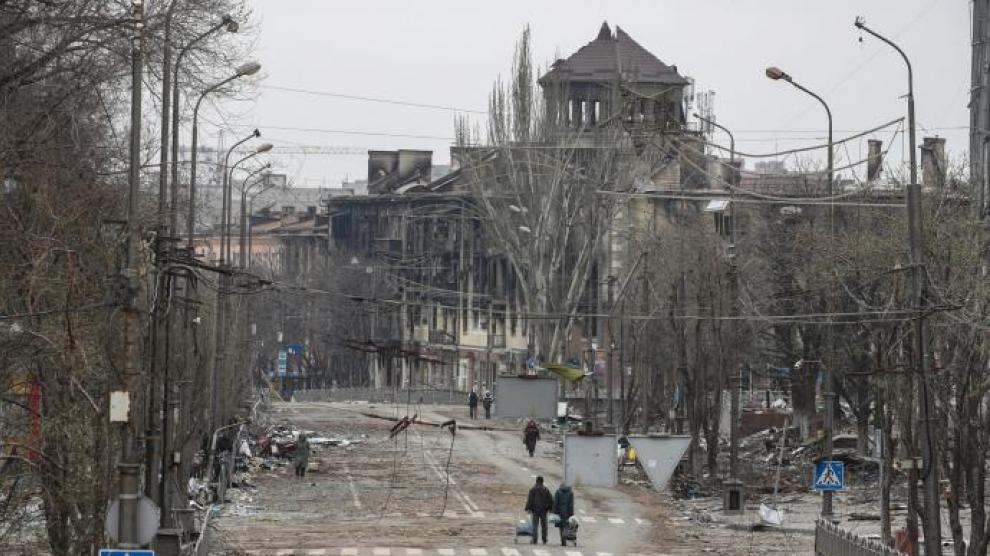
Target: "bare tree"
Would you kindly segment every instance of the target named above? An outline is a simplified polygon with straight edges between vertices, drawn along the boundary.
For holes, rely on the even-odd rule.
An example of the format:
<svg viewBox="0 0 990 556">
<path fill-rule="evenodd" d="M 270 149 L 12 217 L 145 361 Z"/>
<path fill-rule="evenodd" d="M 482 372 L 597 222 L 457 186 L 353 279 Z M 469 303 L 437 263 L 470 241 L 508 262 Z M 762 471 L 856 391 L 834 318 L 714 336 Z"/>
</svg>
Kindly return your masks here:
<svg viewBox="0 0 990 556">
<path fill-rule="evenodd" d="M 649 178 L 651 167 L 649 154 L 636 155 L 623 128 L 603 116 L 601 125 L 575 127 L 562 120 L 559 99 L 565 98 L 558 85 L 548 84 L 540 97 L 535 82 L 527 27 L 518 43 L 514 57 L 513 76 L 508 83 L 496 82 L 491 95 L 486 140 L 483 144 L 472 144 L 466 126 L 459 126 L 458 162 L 464 172 L 482 228 L 516 276 L 522 296 L 514 302 L 528 326 L 531 354 L 544 361 L 556 360 L 580 312 L 595 308 L 592 300 L 599 299 L 598 284 L 609 272 L 604 255 L 611 239 L 610 225 L 620 207 L 620 197 L 609 193 L 632 190 L 636 176 Z"/>
</svg>

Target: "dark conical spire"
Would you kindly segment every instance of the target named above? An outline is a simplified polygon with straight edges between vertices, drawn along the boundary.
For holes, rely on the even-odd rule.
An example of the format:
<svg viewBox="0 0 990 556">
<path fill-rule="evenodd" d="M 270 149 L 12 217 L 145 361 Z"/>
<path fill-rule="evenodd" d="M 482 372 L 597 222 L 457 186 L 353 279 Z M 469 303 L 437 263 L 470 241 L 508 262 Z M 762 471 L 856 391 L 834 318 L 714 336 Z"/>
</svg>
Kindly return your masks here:
<svg viewBox="0 0 990 556">
<path fill-rule="evenodd" d="M 607 21 L 604 21 L 601 27 L 598 35 L 596 40 L 608 40 L 612 38 L 611 30 L 608 25 Z"/>
</svg>

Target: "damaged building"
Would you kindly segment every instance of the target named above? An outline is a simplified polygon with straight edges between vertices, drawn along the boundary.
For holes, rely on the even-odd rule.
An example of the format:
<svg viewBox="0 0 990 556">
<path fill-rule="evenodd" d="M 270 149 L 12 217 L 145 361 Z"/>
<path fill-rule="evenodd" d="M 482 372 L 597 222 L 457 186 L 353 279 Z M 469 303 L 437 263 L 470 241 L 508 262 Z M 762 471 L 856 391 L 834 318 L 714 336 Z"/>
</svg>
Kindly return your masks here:
<svg viewBox="0 0 990 556">
<path fill-rule="evenodd" d="M 497 374 L 523 372 L 529 353 L 528 330 L 520 308 L 520 290 L 510 265 L 484 234 L 480 220 L 469 210 L 473 193 L 458 165 L 464 154 L 453 147 L 451 171 L 436 178 L 429 150 L 368 151 L 368 195 L 328 200 L 330 247 L 341 259 L 367 265 L 378 277 L 397 285 L 393 326 L 376 328 L 382 337 L 353 339 L 369 352 L 369 382 L 379 388 L 407 386 L 414 370 L 417 380 L 438 388 L 465 391 L 473 387 L 491 388 Z M 645 195 L 624 201 L 617 224 L 605 240 L 604 259 L 597 262 L 582 306 L 589 310 L 600 308 L 604 298 L 603 282 L 629 268 L 629 231 L 643 227 L 653 233 L 665 223 L 672 210 L 704 210 L 711 198 L 702 194 L 713 186 L 705 170 L 708 164 L 700 132 L 686 124 L 687 102 L 691 96 L 691 81 L 649 52 L 622 30 L 603 24 L 596 38 L 566 59 L 557 60 L 538 81 L 548 106 L 555 106 L 564 125 L 577 129 L 584 148 L 594 148 L 597 134 L 621 126 L 624 146 L 637 155 L 649 147 L 658 151 L 657 162 L 636 180 L 636 190 L 646 193 L 673 190 L 698 192 L 697 200 L 672 200 Z M 602 334 L 599 317 L 580 321 L 565 351 L 577 359 L 592 337 Z"/>
</svg>

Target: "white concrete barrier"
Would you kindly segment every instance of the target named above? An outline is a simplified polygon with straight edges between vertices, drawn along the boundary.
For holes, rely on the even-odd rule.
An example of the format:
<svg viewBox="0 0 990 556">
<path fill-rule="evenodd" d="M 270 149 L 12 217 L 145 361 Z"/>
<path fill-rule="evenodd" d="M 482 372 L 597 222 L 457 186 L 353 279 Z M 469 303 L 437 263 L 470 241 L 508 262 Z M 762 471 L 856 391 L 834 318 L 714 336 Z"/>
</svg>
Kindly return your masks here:
<svg viewBox="0 0 990 556">
<path fill-rule="evenodd" d="M 637 459 L 649 478 L 654 487 L 659 490 L 666 487 L 679 462 L 690 445 L 691 440 L 690 436 L 664 436 L 630 435 L 627 438 L 636 452 Z"/>
</svg>

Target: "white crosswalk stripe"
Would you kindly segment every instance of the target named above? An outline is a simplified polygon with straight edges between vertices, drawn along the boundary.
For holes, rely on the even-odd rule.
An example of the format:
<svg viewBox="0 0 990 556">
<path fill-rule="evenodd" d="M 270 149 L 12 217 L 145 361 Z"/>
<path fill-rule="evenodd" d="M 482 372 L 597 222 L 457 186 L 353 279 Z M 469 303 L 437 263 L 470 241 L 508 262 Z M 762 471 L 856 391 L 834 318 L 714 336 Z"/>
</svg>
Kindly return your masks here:
<svg viewBox="0 0 990 556">
<path fill-rule="evenodd" d="M 437 552 L 439 556 L 454 556 L 455 552 L 453 549 L 438 549 Z"/>
<path fill-rule="evenodd" d="M 422 556 L 423 552 L 423 550 L 418 548 L 407 548 L 405 552 L 407 556 Z"/>
<path fill-rule="evenodd" d="M 307 553 L 308 556 L 327 556 L 328 552 L 328 550 L 324 549 L 312 549 L 314 550 L 309 550 Z"/>
<path fill-rule="evenodd" d="M 596 523 L 598 519 L 592 516 L 583 516 L 582 520 L 589 523 Z"/>
<path fill-rule="evenodd" d="M 503 556 L 520 556 L 520 554 L 518 550 L 511 548 L 503 548 L 501 549 Z"/>
<path fill-rule="evenodd" d="M 534 556 L 551 556 L 551 554 L 548 550 L 540 549 L 533 549 L 533 552 Z"/>
<path fill-rule="evenodd" d="M 647 520 L 640 518 L 636 518 L 635 520 L 637 524 L 642 525 L 647 525 L 651 523 Z"/>
<path fill-rule="evenodd" d="M 613 524 L 621 524 L 625 523 L 623 519 L 614 517 L 610 517 L 609 519 L 608 517 L 609 522 Z"/>
<path fill-rule="evenodd" d="M 473 548 L 469 550 L 471 556 L 486 556 L 488 555 L 487 550 L 480 548 Z"/>
<path fill-rule="evenodd" d="M 390 548 L 384 547 L 374 547 L 373 552 L 374 556 L 390 556 L 391 552 Z"/>
<path fill-rule="evenodd" d="M 566 556 L 583 556 L 581 552 L 579 551 L 565 551 Z"/>
<path fill-rule="evenodd" d="M 597 556 L 613 556 L 611 553 L 599 552 L 598 551 Z"/>
<path fill-rule="evenodd" d="M 295 553 L 293 549 L 282 549 L 276 551 L 275 556 L 291 556 Z"/>
<path fill-rule="evenodd" d="M 340 552 L 340 556 L 357 556 L 358 554 L 358 549 L 356 548 L 343 548 Z"/>
</svg>

